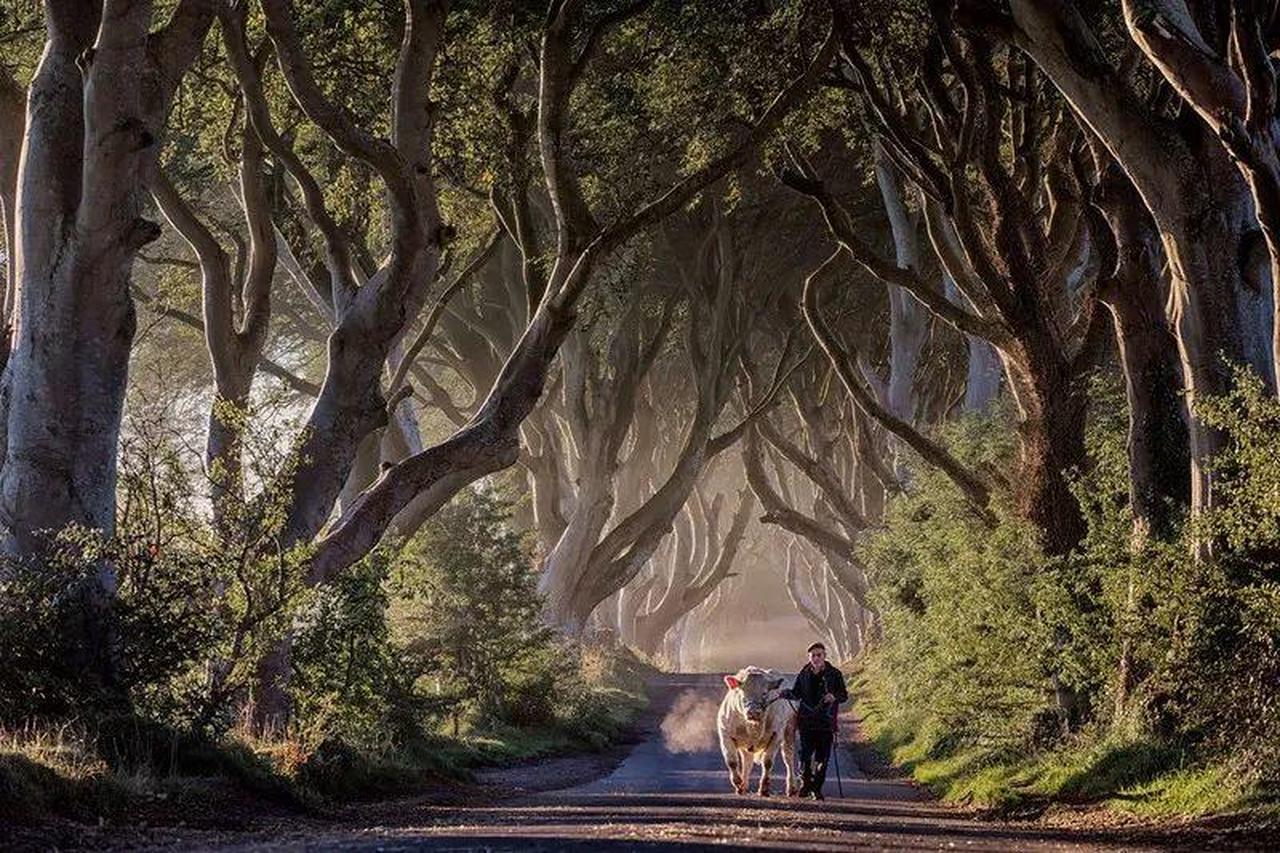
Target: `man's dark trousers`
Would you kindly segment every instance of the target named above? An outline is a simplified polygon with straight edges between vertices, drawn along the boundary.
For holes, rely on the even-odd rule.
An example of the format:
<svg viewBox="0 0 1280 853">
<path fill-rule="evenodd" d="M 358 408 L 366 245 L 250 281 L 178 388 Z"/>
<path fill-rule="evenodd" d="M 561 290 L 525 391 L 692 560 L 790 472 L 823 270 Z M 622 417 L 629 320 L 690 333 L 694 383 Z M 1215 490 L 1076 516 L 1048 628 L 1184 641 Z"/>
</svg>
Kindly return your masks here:
<svg viewBox="0 0 1280 853">
<path fill-rule="evenodd" d="M 833 743 L 834 732 L 830 729 L 803 728 L 799 729 L 799 747 L 802 778 L 803 783 L 802 794 L 813 791 L 820 792 L 824 785 L 830 753 Z"/>
<path fill-rule="evenodd" d="M 839 704 L 849 699 L 842 673 L 832 665 L 828 664 L 816 673 L 810 664 L 803 667 L 797 675 L 794 686 L 784 694 L 796 704 L 798 726 L 800 738 L 799 751 L 803 782 L 802 794 L 816 793 L 820 796 L 833 743 Z M 823 701 L 829 693 L 835 702 L 828 703 Z"/>
</svg>

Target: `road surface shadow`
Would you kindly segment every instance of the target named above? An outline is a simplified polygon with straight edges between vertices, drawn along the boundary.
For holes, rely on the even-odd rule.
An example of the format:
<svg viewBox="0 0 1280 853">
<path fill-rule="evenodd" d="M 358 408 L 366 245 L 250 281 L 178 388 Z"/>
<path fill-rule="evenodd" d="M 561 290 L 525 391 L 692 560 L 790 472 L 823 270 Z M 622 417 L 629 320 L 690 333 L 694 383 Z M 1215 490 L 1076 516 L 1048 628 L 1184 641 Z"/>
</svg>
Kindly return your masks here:
<svg viewBox="0 0 1280 853">
<path fill-rule="evenodd" d="M 779 795 L 767 798 L 732 794 L 714 735 L 714 715 L 707 714 L 725 693 L 720 675 L 682 675 L 658 677 L 651 686 L 652 705 L 635 745 L 604 765 L 583 764 L 583 776 L 563 780 L 568 787 L 536 793 L 520 782 L 521 774 L 493 775 L 512 782 L 487 787 L 466 802 L 408 801 L 381 804 L 354 812 L 337 825 L 283 827 L 269 837 L 209 840 L 203 849 L 185 837 L 182 849 L 446 851 L 678 851 L 772 849 L 819 851 L 963 849 L 967 851 L 1032 851 L 1268 849 L 1245 839 L 1138 827 L 1117 831 L 1051 828 L 1041 824 L 978 820 L 970 814 L 939 804 L 920 788 L 871 768 L 871 776 L 863 770 L 859 746 L 848 742 L 841 756 L 844 798 L 835 797 L 840 787 L 829 777 L 825 802 L 804 801 Z M 783 763 L 774 764 L 774 791 L 783 791 Z"/>
</svg>

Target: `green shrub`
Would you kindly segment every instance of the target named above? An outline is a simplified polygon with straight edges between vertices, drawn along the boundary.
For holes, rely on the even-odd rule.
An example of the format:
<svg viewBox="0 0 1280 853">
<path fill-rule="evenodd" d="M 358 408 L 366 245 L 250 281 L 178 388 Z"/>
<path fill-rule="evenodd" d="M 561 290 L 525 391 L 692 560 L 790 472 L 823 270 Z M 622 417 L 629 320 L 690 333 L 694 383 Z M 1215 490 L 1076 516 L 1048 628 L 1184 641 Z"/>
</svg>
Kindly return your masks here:
<svg viewBox="0 0 1280 853">
<path fill-rule="evenodd" d="M 50 535 L 50 553 L 44 561 L 9 564 L 0 573 L 0 640 L 12 663 L 0 672 L 0 724 L 123 712 L 214 737 L 231 726 L 261 656 L 282 634 L 300 592 L 305 552 L 280 553 L 269 545 L 278 531 L 279 519 L 271 520 L 273 501 L 269 493 L 245 505 L 229 508 L 236 533 L 216 536 L 197 498 L 200 492 L 189 466 L 165 436 L 143 433 L 126 444 L 121 453 L 117 527 L 113 537 L 73 526 Z M 85 641 L 88 617 L 102 625 L 106 643 Z M 102 658 L 87 668 L 82 657 L 87 646 Z M 109 673 L 105 679 L 86 678 L 86 670 Z"/>
<path fill-rule="evenodd" d="M 883 623 L 883 638 L 875 654 L 890 673 L 896 700 L 907 706 L 928 707 L 952 738 L 961 742 L 1010 745 L 1029 741 L 1051 701 L 1046 658 L 1052 650 L 1053 640 L 1035 596 L 1047 565 L 1036 546 L 1033 530 L 999 507 L 1000 524 L 993 530 L 983 527 L 948 480 L 925 468 L 912 472 L 912 490 L 889 503 L 883 528 L 867 538 L 859 553 L 871 580 L 872 596 Z M 996 422 L 974 418 L 959 425 L 949 437 L 955 450 L 970 461 L 997 461 L 996 453 L 1009 447 Z"/>
<path fill-rule="evenodd" d="M 1232 394 L 1204 403 L 1200 414 L 1227 437 L 1214 471 L 1218 507 L 1193 522 L 1173 512 L 1174 532 L 1164 537 L 1137 536 L 1129 506 L 1124 403 L 1116 388 L 1095 384 L 1088 428 L 1088 468 L 1075 474 L 1073 489 L 1089 529 L 1078 550 L 1056 560 L 1043 557 L 1033 529 L 999 505 L 995 530 L 979 525 L 949 481 L 920 467 L 913 471 L 909 492 L 890 501 L 883 528 L 868 536 L 860 548 L 882 623 L 882 637 L 862 663 L 867 688 L 878 697 L 868 719 L 886 751 L 914 767 L 919 777 L 954 796 L 1011 804 L 1027 796 L 1100 799 L 1128 790 L 1165 791 L 1160 779 L 1175 772 L 1199 781 L 1216 766 L 1228 766 L 1237 792 L 1280 776 L 1280 550 L 1280 405 L 1254 376 L 1242 373 Z M 1016 471 L 1007 443 L 1012 427 L 998 417 L 966 421 L 944 434 L 954 453 L 970 462 Z"/>
<path fill-rule="evenodd" d="M 639 675 L 629 691 L 619 690 L 617 655 L 564 642 L 543 623 L 534 570 L 506 503 L 484 489 L 465 490 L 406 543 L 387 543 L 322 587 L 305 588 L 306 551 L 280 553 L 268 547 L 281 522 L 269 493 L 239 506 L 223 505 L 225 530 L 215 532 L 188 463 L 165 439 L 142 435 L 122 457 L 120 516 L 113 539 L 73 528 L 59 532 L 53 557 L 42 565 L 13 566 L 0 573 L 0 647 L 6 650 L 6 666 L 0 669 L 0 731 L 31 731 L 0 750 L 0 793 L 6 816 L 33 817 L 55 813 L 87 820 L 123 804 L 136 788 L 152 789 L 170 779 L 193 775 L 231 778 L 262 795 L 297 805 L 410 789 L 428 774 L 460 775 L 477 764 L 604 744 L 624 726 L 644 699 Z M 262 738 L 236 725 L 261 657 L 287 633 L 292 636 L 292 716 L 287 731 Z M 101 684 L 85 681 L 75 642 L 88 591 L 103 579 L 116 586 L 100 614 L 108 628 L 112 679 Z M 74 732 L 75 749 L 59 751 L 39 747 L 54 732 Z"/>
<path fill-rule="evenodd" d="M 362 750 L 389 751 L 420 740 L 447 704 L 447 698 L 429 696 L 418 682 L 435 671 L 434 663 L 393 638 L 386 614 L 391 603 L 388 578 L 397 557 L 393 548 L 381 548 L 309 597 L 298 610 L 294 622 L 295 633 L 291 692 L 294 702 L 293 732 L 309 744 L 334 743 L 335 739 Z"/>
<path fill-rule="evenodd" d="M 397 640 L 420 659 L 430 671 L 433 694 L 457 702 L 457 709 L 477 724 L 497 722 L 526 726 L 546 725 L 554 721 L 556 696 L 573 676 L 571 667 L 562 666 L 554 633 L 544 624 L 535 575 L 525 546 L 508 522 L 509 508 L 493 496 L 479 489 L 466 491 L 437 513 L 408 545 L 390 576 L 396 594 L 390 616 Z"/>
</svg>

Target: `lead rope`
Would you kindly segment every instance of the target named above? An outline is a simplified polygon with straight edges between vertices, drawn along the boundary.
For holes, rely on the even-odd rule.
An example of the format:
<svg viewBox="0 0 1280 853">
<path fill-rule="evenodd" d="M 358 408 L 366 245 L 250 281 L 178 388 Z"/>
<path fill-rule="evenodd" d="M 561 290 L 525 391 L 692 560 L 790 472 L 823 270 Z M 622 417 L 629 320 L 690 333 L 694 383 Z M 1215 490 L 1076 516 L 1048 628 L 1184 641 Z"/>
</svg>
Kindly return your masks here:
<svg viewBox="0 0 1280 853">
<path fill-rule="evenodd" d="M 839 704 L 837 703 L 834 708 L 833 723 L 833 732 L 832 755 L 836 776 L 839 798 L 844 798 L 841 773 L 838 760 L 839 748 Z M 788 698 L 788 704 L 798 716 L 800 708 Z M 813 710 L 817 710 L 801 700 L 799 706 Z M 783 697 L 780 695 L 772 701 Z"/>
</svg>

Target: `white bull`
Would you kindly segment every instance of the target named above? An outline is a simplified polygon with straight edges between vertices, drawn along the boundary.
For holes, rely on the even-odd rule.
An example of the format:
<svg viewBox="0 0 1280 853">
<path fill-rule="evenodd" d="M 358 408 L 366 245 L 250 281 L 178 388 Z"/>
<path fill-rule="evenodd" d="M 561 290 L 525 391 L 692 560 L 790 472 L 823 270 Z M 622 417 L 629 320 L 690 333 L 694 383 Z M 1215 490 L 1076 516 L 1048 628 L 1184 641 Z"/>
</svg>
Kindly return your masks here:
<svg viewBox="0 0 1280 853">
<path fill-rule="evenodd" d="M 728 690 L 719 708 L 717 726 L 721 751 L 735 791 L 739 794 L 747 793 L 753 765 L 758 762 L 763 766 L 758 791 L 761 796 L 768 796 L 773 762 L 781 747 L 786 773 L 787 795 L 794 795 L 799 788 L 793 766 L 796 729 L 795 714 L 789 703 L 778 699 L 784 678 L 774 672 L 750 666 L 724 678 Z"/>
</svg>

